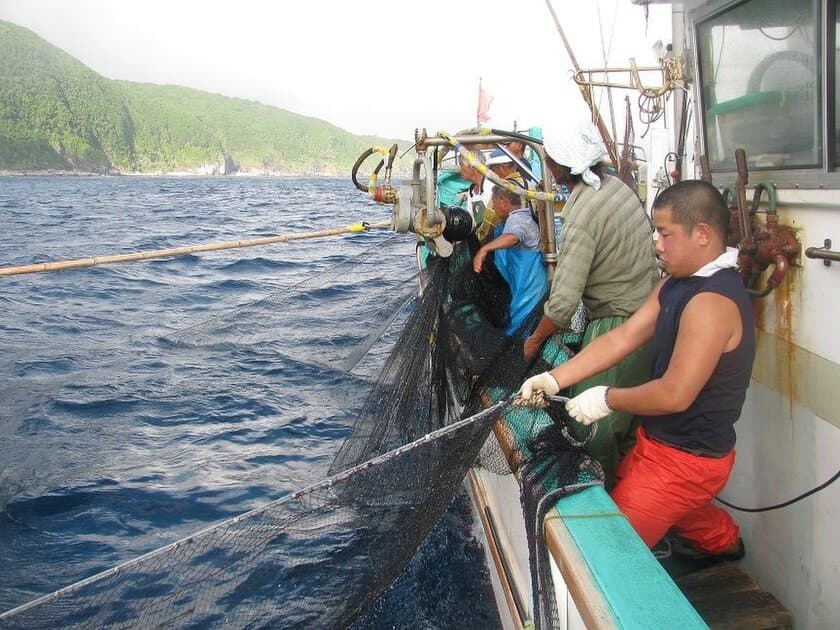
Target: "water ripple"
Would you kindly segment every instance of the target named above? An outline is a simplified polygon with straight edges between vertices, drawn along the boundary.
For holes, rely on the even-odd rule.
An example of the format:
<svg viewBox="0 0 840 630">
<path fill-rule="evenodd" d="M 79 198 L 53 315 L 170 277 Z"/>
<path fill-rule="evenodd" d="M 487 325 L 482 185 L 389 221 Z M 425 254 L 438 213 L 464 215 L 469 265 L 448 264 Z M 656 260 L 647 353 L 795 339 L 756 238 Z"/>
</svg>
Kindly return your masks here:
<svg viewBox="0 0 840 630">
<path fill-rule="evenodd" d="M 0 364 L 0 535 L 5 549 L 0 567 L 0 610 L 13 606 L 172 541 L 217 520 L 234 515 L 323 478 L 395 336 L 389 328 L 380 341 L 369 337 L 401 308 L 413 280 L 414 237 L 374 232 L 356 235 L 4 279 L 0 284 L 0 350 L 5 361 Z M 359 221 L 378 222 L 388 217 L 391 209 L 371 203 L 345 180 L 120 177 L 116 178 L 4 177 L 0 179 L 0 250 L 5 264 L 84 257 L 328 228 Z M 421 591 L 414 582 L 403 589 L 402 603 L 389 603 L 388 627 L 413 626 L 412 618 L 397 613 Z M 454 583 L 467 583 L 480 573 L 472 565 L 446 577 Z M 473 601 L 451 606 L 470 624 L 479 609 Z M 436 551 L 437 567 L 465 555 L 450 548 Z M 326 541 L 298 548 L 304 558 Z M 306 573 L 318 565 L 304 561 L 294 570 Z M 455 624 L 437 611 L 438 627 Z M 431 612 L 411 612 L 426 623 Z M 340 367 L 352 358 L 352 375 Z"/>
</svg>

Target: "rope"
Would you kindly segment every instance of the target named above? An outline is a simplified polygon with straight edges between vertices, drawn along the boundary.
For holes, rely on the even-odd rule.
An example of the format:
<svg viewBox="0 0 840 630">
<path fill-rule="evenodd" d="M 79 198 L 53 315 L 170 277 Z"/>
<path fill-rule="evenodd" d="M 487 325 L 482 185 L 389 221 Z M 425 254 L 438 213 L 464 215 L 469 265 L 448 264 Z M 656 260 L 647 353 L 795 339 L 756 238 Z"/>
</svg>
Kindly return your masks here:
<svg viewBox="0 0 840 630">
<path fill-rule="evenodd" d="M 613 164 L 618 164 L 615 145 L 605 125 L 596 105 L 584 86 L 578 85 L 580 91 L 584 100 L 589 108 L 593 118 L 594 123 L 598 129 L 610 159 Z M 546 5 L 551 15 L 557 31 L 565 47 L 573 67 L 576 72 L 580 72 L 580 67 L 565 34 L 559 19 L 550 0 L 545 0 Z"/>
<path fill-rule="evenodd" d="M 521 408 L 523 407 L 533 409 L 546 409 L 550 406 L 552 402 L 563 404 L 568 402 L 569 398 L 562 396 L 554 396 L 545 394 L 542 390 L 536 390 L 528 400 L 518 395 L 512 401 L 511 406 Z M 581 448 L 589 444 L 597 433 L 598 423 L 596 422 L 589 425 L 588 433 L 583 439 L 579 440 L 569 431 L 569 427 L 564 423 L 560 429 L 562 436 L 574 447 Z"/>
<path fill-rule="evenodd" d="M 297 234 L 280 235 L 247 240 L 236 240 L 142 252 L 50 262 L 0 268 L 0 276 L 7 276 L 82 268 L 108 264 L 137 261 L 178 256 L 201 252 L 259 246 L 276 243 L 332 236 L 348 233 L 352 234 L 374 229 L 391 228 L 390 222 L 382 222 L 371 224 L 362 222 L 347 226 Z"/>
</svg>

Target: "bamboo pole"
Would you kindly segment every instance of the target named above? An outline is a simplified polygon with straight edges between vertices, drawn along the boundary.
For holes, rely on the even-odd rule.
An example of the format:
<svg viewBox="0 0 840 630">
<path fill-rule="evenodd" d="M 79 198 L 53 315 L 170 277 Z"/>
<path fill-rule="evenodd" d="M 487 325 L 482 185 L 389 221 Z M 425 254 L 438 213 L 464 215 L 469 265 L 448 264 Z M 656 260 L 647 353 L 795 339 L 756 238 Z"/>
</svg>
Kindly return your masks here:
<svg viewBox="0 0 840 630">
<path fill-rule="evenodd" d="M 611 138 L 609 133 L 595 103 L 585 86 L 578 84 L 579 89 L 584 100 L 589 107 L 606 149 L 613 164 L 618 166 L 618 159 L 614 142 Z M 553 19 L 556 28 L 566 49 L 573 67 L 576 72 L 581 71 L 570 44 L 567 39 L 564 31 L 550 0 L 544 0 Z"/>
<path fill-rule="evenodd" d="M 332 236 L 348 233 L 358 233 L 373 229 L 391 228 L 390 221 L 370 224 L 358 223 L 347 226 L 297 234 L 278 235 L 247 240 L 235 240 L 141 252 L 126 254 L 110 255 L 70 260 L 40 263 L 0 268 L 0 276 L 7 276 L 82 268 L 100 265 L 179 256 L 195 253 L 266 245 L 276 243 Z"/>
</svg>

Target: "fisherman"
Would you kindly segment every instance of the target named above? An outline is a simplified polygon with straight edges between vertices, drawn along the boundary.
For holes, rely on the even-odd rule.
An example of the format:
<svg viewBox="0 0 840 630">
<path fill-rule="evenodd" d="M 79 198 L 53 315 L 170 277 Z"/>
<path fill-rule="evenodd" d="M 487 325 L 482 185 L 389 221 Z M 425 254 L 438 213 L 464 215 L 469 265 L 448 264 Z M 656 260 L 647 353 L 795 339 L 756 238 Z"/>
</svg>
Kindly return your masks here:
<svg viewBox="0 0 840 630">
<path fill-rule="evenodd" d="M 607 155 L 596 129 L 591 123 L 566 130 L 545 129 L 544 147 L 547 154 L 546 165 L 553 175 L 558 188 L 565 187 L 571 192 L 562 211 L 563 227 L 558 244 L 558 259 L 543 316 L 533 334 L 524 343 L 525 358 L 533 357 L 552 333 L 569 331 L 572 319 L 582 299 L 589 319 L 582 343 L 583 348 L 601 335 L 620 325 L 640 307 L 659 279 L 655 256 L 651 225 L 635 193 L 616 177 L 601 174 L 601 162 Z M 631 413 L 615 413 L 603 421 L 588 448 L 589 452 L 604 468 L 606 488 L 612 488 L 615 468 L 634 442 L 635 422 Z M 607 383 L 618 386 L 637 385 L 643 381 L 647 372 L 647 349 L 641 348 L 616 365 L 576 385 L 571 394 L 578 393 L 593 385 Z"/>
<path fill-rule="evenodd" d="M 518 183 L 520 186 L 524 187 L 524 178 L 521 172 L 521 168 L 516 162 L 511 152 L 498 147 L 492 150 L 486 163 L 487 167 L 502 179 L 511 179 Z"/>
<path fill-rule="evenodd" d="M 497 147 L 490 152 L 486 165 L 495 175 L 504 180 L 509 180 L 516 185 L 523 188 L 525 187 L 524 179 L 510 153 Z M 489 212 L 485 212 L 484 218 L 477 230 L 478 241 L 484 243 L 491 237 L 496 227 L 501 223 L 496 214 L 495 209 L 491 207 Z M 487 182 L 491 189 L 496 186 L 491 182 Z"/>
<path fill-rule="evenodd" d="M 510 320 L 505 332 L 509 335 L 514 335 L 546 295 L 548 286 L 545 269 L 539 247 L 540 237 L 538 224 L 534 221 L 529 208 L 523 207 L 520 195 L 498 186 L 493 187 L 492 204 L 496 214 L 503 223 L 495 229 L 496 237 L 481 247 L 474 256 L 473 268 L 476 273 L 482 272 L 487 254 L 494 252 L 495 265 L 509 286 L 511 294 Z"/>
<path fill-rule="evenodd" d="M 470 183 L 469 189 L 461 194 L 461 200 L 467 210 L 473 218 L 474 225 L 479 226 L 483 221 L 486 210 L 492 205 L 491 200 L 493 186 L 477 168 L 470 165 L 465 156 L 459 156 L 459 169 L 461 177 Z M 485 165 L 486 159 L 483 151 L 474 151 L 473 156 L 475 161 Z"/>
<path fill-rule="evenodd" d="M 662 267 L 671 276 L 659 283 L 639 310 L 627 322 L 596 339 L 564 365 L 527 379 L 521 388 L 522 398 L 529 398 L 536 389 L 552 395 L 614 365 L 652 339 L 650 381 L 636 387 L 611 387 L 600 385 L 584 390 L 565 404 L 570 416 L 587 426 L 617 411 L 641 416 L 636 445 L 620 464 L 611 497 L 647 545 L 651 548 L 672 528 L 692 557 L 713 556 L 720 559 L 738 559 L 745 554 L 737 525 L 728 513 L 710 502 L 725 486 L 734 463 L 735 423 L 741 412 L 751 373 L 755 350 L 751 304 L 737 268 L 737 249 L 726 248 L 729 214 L 724 198 L 711 184 L 697 180 L 682 181 L 661 192 L 654 205 L 654 219 L 658 237 L 656 248 Z"/>
<path fill-rule="evenodd" d="M 507 144 L 508 151 L 519 161 L 520 171 L 524 171 L 527 180 L 538 183 L 540 179 L 540 171 L 538 167 L 538 162 L 536 165 L 525 157 L 526 143 L 520 140 L 516 140 Z"/>
</svg>

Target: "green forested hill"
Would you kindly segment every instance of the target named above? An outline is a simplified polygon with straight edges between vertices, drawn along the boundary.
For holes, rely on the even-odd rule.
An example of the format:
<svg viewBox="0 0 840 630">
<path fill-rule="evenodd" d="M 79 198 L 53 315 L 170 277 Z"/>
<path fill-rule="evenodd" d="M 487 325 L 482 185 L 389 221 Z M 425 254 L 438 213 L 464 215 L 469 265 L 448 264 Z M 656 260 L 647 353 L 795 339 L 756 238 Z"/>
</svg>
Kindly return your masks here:
<svg viewBox="0 0 840 630">
<path fill-rule="evenodd" d="M 103 173 L 116 168 L 121 171 L 166 171 L 193 169 L 216 163 L 220 155 L 233 161 L 242 169 L 277 172 L 347 174 L 360 152 L 373 145 L 393 144 L 393 140 L 352 135 L 326 122 L 246 100 L 225 97 L 183 87 L 133 83 L 106 79 L 27 29 L 0 20 L 0 169 L 21 170 L 46 169 L 73 169 Z"/>
</svg>

